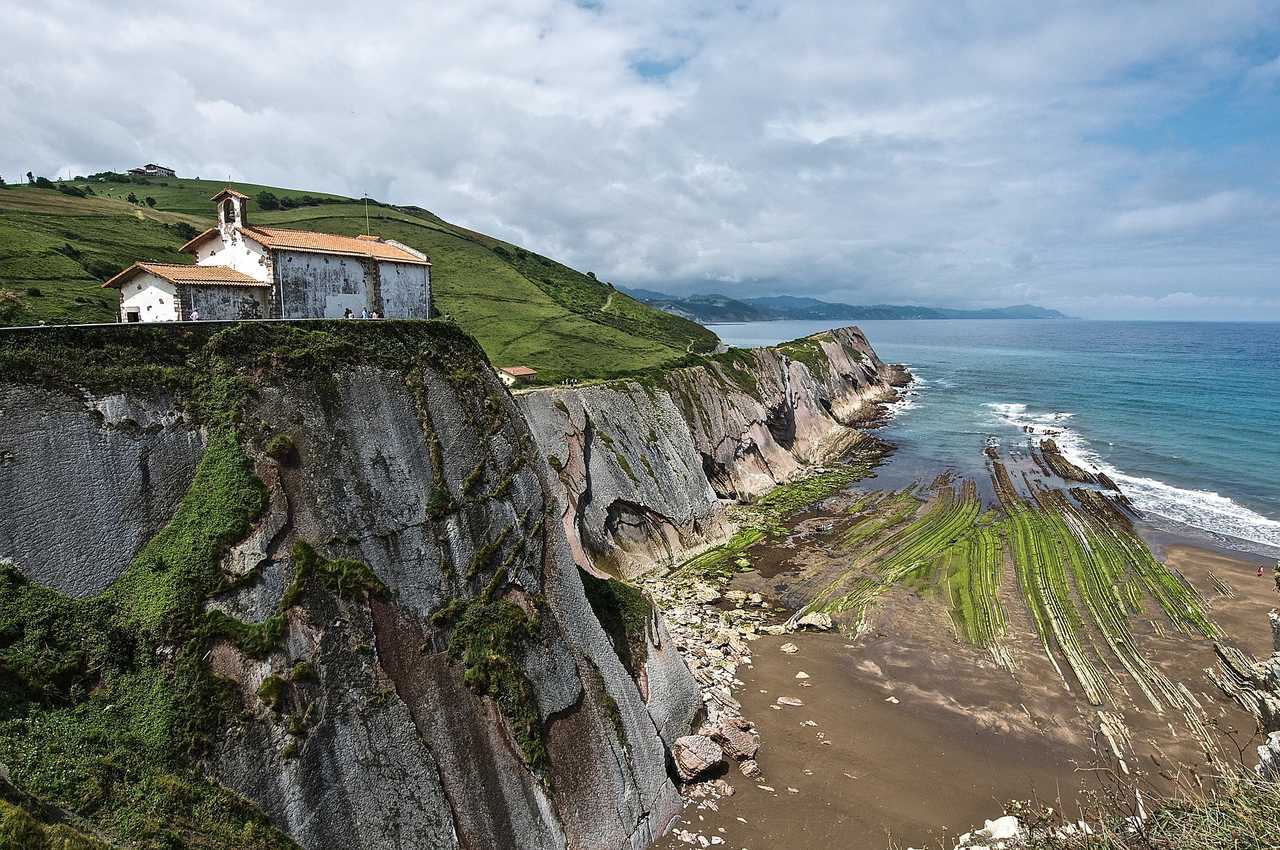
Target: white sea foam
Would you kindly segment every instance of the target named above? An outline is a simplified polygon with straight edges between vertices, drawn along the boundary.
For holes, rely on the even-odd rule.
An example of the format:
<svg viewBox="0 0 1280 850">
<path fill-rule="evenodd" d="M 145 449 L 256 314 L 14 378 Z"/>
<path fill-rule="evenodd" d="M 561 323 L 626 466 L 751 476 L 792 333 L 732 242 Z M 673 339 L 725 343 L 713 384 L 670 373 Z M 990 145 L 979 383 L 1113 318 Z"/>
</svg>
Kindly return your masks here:
<svg viewBox="0 0 1280 850">
<path fill-rule="evenodd" d="M 1105 473 L 1117 484 L 1139 510 L 1195 528 L 1273 547 L 1280 547 L 1280 522 L 1264 516 L 1216 492 L 1181 488 L 1153 479 L 1130 475 L 1103 461 L 1078 432 L 1065 426 L 1074 414 L 1067 412 L 1032 412 L 1022 403 L 992 403 L 986 405 L 1000 421 L 1021 431 L 1039 436 L 1052 436 L 1064 456 L 1078 465 Z"/>
<path fill-rule="evenodd" d="M 925 379 L 912 372 L 912 381 L 905 387 L 900 389 L 897 399 L 889 404 L 885 405 L 886 417 L 891 420 L 916 407 L 920 393 L 920 389 L 928 384 Z"/>
</svg>

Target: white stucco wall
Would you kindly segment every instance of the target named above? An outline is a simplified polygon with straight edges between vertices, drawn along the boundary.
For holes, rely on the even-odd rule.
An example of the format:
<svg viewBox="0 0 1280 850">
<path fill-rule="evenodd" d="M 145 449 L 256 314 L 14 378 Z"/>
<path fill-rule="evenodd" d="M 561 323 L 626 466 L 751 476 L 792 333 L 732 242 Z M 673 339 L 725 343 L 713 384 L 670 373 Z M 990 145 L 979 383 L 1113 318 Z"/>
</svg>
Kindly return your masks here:
<svg viewBox="0 0 1280 850">
<path fill-rule="evenodd" d="M 178 302 L 176 288 L 170 283 L 150 273 L 140 273 L 121 286 L 120 321 L 127 321 L 128 310 L 137 309 L 140 322 L 174 321 L 178 320 Z"/>
<path fill-rule="evenodd" d="M 272 278 L 270 252 L 255 241 L 244 236 L 239 230 L 231 229 L 227 240 L 220 234 L 216 234 L 197 247 L 195 255 L 197 264 L 227 266 L 264 282 L 271 282 Z"/>
<path fill-rule="evenodd" d="M 383 309 L 387 318 L 428 319 L 430 306 L 429 266 L 385 261 L 379 261 L 378 268 Z"/>
</svg>

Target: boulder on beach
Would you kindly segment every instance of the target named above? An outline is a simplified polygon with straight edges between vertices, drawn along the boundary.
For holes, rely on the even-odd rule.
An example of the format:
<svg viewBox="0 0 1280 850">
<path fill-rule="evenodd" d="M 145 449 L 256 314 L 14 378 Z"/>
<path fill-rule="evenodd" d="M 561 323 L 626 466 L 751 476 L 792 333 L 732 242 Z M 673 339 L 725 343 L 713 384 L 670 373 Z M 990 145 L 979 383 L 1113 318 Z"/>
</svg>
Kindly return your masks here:
<svg viewBox="0 0 1280 850">
<path fill-rule="evenodd" d="M 959 836 L 958 842 L 955 846 L 956 850 L 996 850 L 1007 847 L 1009 842 L 1021 836 L 1024 830 L 1018 818 L 1011 815 L 1006 815 L 994 820 L 986 820 L 983 828 Z"/>
<path fill-rule="evenodd" d="M 724 763 L 724 755 L 719 745 L 712 738 L 702 735 L 688 735 L 676 739 L 672 751 L 673 760 L 681 780 L 688 782 Z"/>
<path fill-rule="evenodd" d="M 795 630 L 802 630 L 827 631 L 833 629 L 834 625 L 832 618 L 828 614 L 821 612 L 811 612 L 798 619 L 795 624 Z"/>
<path fill-rule="evenodd" d="M 713 739 L 720 745 L 725 755 L 739 762 L 754 758 L 760 747 L 758 735 L 755 733 L 753 724 L 738 716 L 732 716 L 724 719 L 719 727 L 712 734 Z"/>
<path fill-rule="evenodd" d="M 798 652 L 799 648 L 795 643 L 785 643 L 780 647 L 780 651 L 784 653 L 791 654 Z"/>
</svg>

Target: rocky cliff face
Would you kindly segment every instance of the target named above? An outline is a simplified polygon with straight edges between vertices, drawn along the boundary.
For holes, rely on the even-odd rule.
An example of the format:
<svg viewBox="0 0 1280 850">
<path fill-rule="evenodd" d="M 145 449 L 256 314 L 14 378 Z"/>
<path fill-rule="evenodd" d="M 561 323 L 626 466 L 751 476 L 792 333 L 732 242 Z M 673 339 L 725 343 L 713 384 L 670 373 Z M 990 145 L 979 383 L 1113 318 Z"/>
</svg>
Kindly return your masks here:
<svg viewBox="0 0 1280 850">
<path fill-rule="evenodd" d="M 677 563 L 724 539 L 729 531 L 721 500 L 747 500 L 796 475 L 804 466 L 828 461 L 862 437 L 856 427 L 877 415 L 879 402 L 889 400 L 907 377 L 901 369 L 882 363 L 858 328 L 843 328 L 771 348 L 733 351 L 705 364 L 673 371 L 648 382 L 624 381 L 602 386 L 541 390 L 523 394 L 517 398 L 535 438 L 556 475 L 566 536 L 580 565 L 631 578 L 659 565 Z"/>
<path fill-rule="evenodd" d="M 615 544 L 636 562 L 659 541 L 672 555 L 722 533 L 698 440 L 671 393 L 632 387 L 529 397 L 518 411 L 470 339 L 438 323 L 340 323 L 211 327 L 34 331 L 0 339 L 0 561 L 0 728 L 0 756 L 16 788 L 86 819 L 102 834 L 146 848 L 200 834 L 203 846 L 339 848 L 641 848 L 662 832 L 680 803 L 667 771 L 667 749 L 702 709 L 698 688 L 647 604 L 598 587 L 588 600 L 576 563 Z M 783 368 L 775 398 L 810 397 L 825 382 L 763 354 L 762 368 Z M 735 434 L 762 440 L 754 420 L 770 415 L 742 399 Z M 546 416 L 538 441 L 560 460 L 558 473 L 540 459 L 528 424 Z"/>
<path fill-rule="evenodd" d="M 1257 719 L 1260 732 L 1265 736 L 1263 744 L 1257 747 L 1259 762 L 1256 769 L 1261 777 L 1280 783 L 1280 612 L 1272 610 L 1269 615 L 1274 652 L 1262 660 L 1255 659 L 1233 646 L 1223 643 L 1215 644 L 1219 668 L 1207 670 L 1209 676 L 1221 690 Z"/>
</svg>

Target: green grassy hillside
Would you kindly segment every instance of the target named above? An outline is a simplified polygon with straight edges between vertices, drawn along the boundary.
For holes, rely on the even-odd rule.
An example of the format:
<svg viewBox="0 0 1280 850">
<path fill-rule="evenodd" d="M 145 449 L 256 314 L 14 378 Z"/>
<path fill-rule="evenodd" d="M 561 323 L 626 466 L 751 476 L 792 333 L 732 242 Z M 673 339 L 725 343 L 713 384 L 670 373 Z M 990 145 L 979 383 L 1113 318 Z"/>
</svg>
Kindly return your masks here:
<svg viewBox="0 0 1280 850">
<path fill-rule="evenodd" d="M 584 274 L 519 247 L 452 224 L 423 209 L 369 203 L 372 231 L 427 252 L 433 263 L 432 277 L 435 306 L 477 338 L 494 364 L 529 365 L 539 370 L 541 380 L 555 381 L 567 377 L 604 377 L 676 362 L 691 352 L 708 352 L 716 343 L 715 335 L 700 326 L 645 305 Z M 366 231 L 364 203 L 339 196 L 239 183 L 181 179 L 151 179 L 134 184 L 73 180 L 44 188 L 25 186 L 0 189 L 0 325 L 115 321 L 115 295 L 99 283 L 135 260 L 190 262 L 178 249 L 192 234 L 214 223 L 213 206 L 208 199 L 227 184 L 255 198 L 262 190 L 299 204 L 291 209 L 262 210 L 254 200 L 249 206 L 251 223 L 355 235 Z M 94 195 L 79 198 L 62 190 L 88 186 Z M 128 202 L 130 192 L 142 203 Z"/>
</svg>

